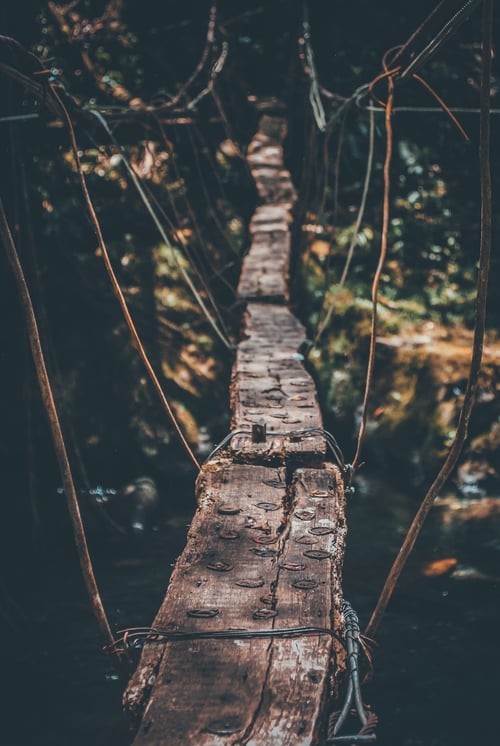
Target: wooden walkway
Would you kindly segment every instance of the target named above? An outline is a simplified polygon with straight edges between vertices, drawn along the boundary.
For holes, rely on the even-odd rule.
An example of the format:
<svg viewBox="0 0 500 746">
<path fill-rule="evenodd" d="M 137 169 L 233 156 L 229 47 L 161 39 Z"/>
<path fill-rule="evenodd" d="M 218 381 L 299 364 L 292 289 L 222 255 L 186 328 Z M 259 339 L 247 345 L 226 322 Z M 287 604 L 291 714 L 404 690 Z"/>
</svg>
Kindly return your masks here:
<svg viewBox="0 0 500 746">
<path fill-rule="evenodd" d="M 243 744 L 254 746 L 302 746 L 321 743 L 325 733 L 325 716 L 345 668 L 343 649 L 331 634 L 311 632 L 311 627 L 340 630 L 341 574 L 345 535 L 343 480 L 337 466 L 325 462 L 325 440 L 321 434 L 296 432 L 323 428 L 313 380 L 305 370 L 299 350 L 305 338 L 304 330 L 289 308 L 290 213 L 296 198 L 289 172 L 282 166 L 286 120 L 264 114 L 247 156 L 262 204 L 255 212 L 250 227 L 252 242 L 243 266 L 237 294 L 247 305 L 231 382 L 232 429 L 238 432 L 218 454 L 202 467 L 197 483 L 198 508 L 189 531 L 186 547 L 176 564 L 166 596 L 152 625 L 171 631 L 214 633 L 233 630 L 259 633 L 251 639 L 194 639 L 145 644 L 138 667 L 124 695 L 124 705 L 138 727 L 133 746 L 217 746 Z M 304 628 L 294 637 L 261 636 L 263 630 Z M 252 439 L 251 428 L 257 424 L 267 427 L 265 440 L 259 427 Z"/>
</svg>

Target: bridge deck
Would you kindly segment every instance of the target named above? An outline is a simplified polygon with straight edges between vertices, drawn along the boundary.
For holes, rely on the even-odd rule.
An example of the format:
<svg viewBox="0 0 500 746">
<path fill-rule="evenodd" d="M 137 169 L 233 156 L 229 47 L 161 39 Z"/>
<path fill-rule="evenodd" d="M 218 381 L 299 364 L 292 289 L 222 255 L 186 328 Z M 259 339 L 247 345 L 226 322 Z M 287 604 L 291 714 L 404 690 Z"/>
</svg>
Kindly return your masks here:
<svg viewBox="0 0 500 746">
<path fill-rule="evenodd" d="M 344 655 L 334 636 L 325 631 L 340 629 L 341 575 L 345 533 L 343 481 L 337 467 L 325 462 L 325 443 L 321 435 L 296 431 L 323 427 L 314 385 L 304 366 L 299 351 L 305 332 L 286 304 L 289 299 L 287 281 L 290 247 L 289 222 L 295 194 L 288 171 L 283 168 L 283 142 L 287 126 L 282 118 L 264 115 L 248 152 L 248 161 L 264 206 L 258 207 L 251 223 L 252 243 L 245 259 L 238 292 L 247 305 L 232 378 L 231 397 L 234 430 L 249 432 L 235 436 L 225 449 L 202 468 L 197 483 L 198 508 L 190 528 L 186 546 L 175 567 L 165 599 L 153 623 L 155 627 L 173 631 L 208 633 L 214 637 L 145 644 L 137 669 L 124 695 L 124 705 L 138 725 L 134 746 L 250 744 L 254 746 L 303 746 L 320 743 L 324 734 L 326 703 L 331 699 L 344 668 Z M 265 423 L 268 434 L 262 443 L 254 442 L 250 434 L 251 425 Z M 300 627 L 293 637 L 263 636 L 270 631 Z"/>
</svg>

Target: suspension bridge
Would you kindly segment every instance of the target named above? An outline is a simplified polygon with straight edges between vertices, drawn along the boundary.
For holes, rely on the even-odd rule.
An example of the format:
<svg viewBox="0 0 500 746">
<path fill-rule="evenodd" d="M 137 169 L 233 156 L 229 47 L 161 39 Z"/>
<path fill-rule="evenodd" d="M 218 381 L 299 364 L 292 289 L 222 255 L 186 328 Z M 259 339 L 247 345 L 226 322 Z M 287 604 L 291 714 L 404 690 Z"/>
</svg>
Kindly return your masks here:
<svg viewBox="0 0 500 746">
<path fill-rule="evenodd" d="M 185 549 L 177 561 L 165 599 L 153 623 L 153 631 L 145 638 L 141 658 L 124 694 L 124 706 L 138 726 L 134 746 L 195 743 L 200 746 L 231 743 L 280 746 L 321 742 L 326 715 L 345 672 L 345 652 L 338 638 L 342 635 L 341 574 L 345 535 L 343 464 L 333 443 L 334 464 L 327 459 L 328 436 L 324 434 L 314 383 L 299 351 L 306 334 L 291 310 L 288 284 L 291 208 L 296 197 L 289 173 L 283 166 L 283 141 L 287 131 L 285 118 L 265 112 L 246 156 L 261 200 L 250 222 L 251 245 L 243 264 L 237 295 L 246 305 L 231 381 L 232 434 L 202 467 L 197 482 L 198 509 L 191 524 Z"/>
<path fill-rule="evenodd" d="M 341 578 L 346 528 L 344 510 L 351 472 L 334 438 L 324 429 L 313 380 L 304 366 L 301 349 L 306 333 L 293 312 L 288 282 L 291 248 L 290 226 L 296 194 L 282 154 L 287 128 L 282 109 L 274 103 L 262 115 L 257 133 L 248 147 L 247 160 L 260 200 L 248 227 L 252 243 L 243 263 L 237 293 L 244 310 L 230 386 L 231 431 L 201 467 L 196 486 L 198 507 L 189 530 L 186 546 L 175 566 L 166 595 L 151 627 L 126 630 L 118 641 L 113 639 L 102 608 L 96 611 L 104 637 L 114 641 L 107 647 L 120 654 L 139 647 L 142 655 L 124 693 L 124 705 L 135 727 L 134 746 L 250 744 L 254 746 L 294 746 L 324 743 L 364 743 L 374 741 L 375 716 L 362 703 L 357 675 L 359 629 L 355 613 L 343 599 Z M 102 254 L 133 339 L 160 395 L 161 387 L 141 345 L 108 256 L 82 170 L 71 118 L 73 105 L 32 54 L 29 60 L 16 42 L 3 39 L 7 62 L 0 62 L 3 71 L 16 78 L 35 95 L 47 100 L 68 128 L 81 185 Z M 54 436 L 77 542 L 84 546 L 84 534 L 28 292 L 2 206 L 0 228 L 26 310 L 31 343 L 44 400 Z M 451 472 L 465 438 L 481 359 L 481 313 L 463 411 L 450 454 L 420 507 L 367 629 L 375 630 L 406 558 L 439 489 Z M 394 78 L 417 77 L 416 71 L 435 49 L 433 45 L 404 65 L 388 68 L 384 57 L 384 72 L 343 102 L 341 111 L 372 91 L 378 80 L 387 79 L 389 94 L 385 109 L 387 139 L 385 189 L 388 197 L 392 140 L 391 119 Z M 490 187 L 486 170 L 489 142 L 489 70 L 492 54 L 483 52 L 481 107 L 482 200 L 488 206 Z M 304 21 L 304 40 L 314 116 L 321 131 L 325 124 L 312 53 L 308 49 L 308 21 Z M 478 297 L 484 311 L 489 245 L 490 207 L 482 217 L 483 232 Z M 88 556 L 80 554 L 84 575 L 93 603 L 99 598 Z M 355 735 L 341 735 L 353 703 L 362 727 Z M 470 1 L 443 28 L 449 35 L 479 2 Z M 112 142 L 118 146 L 102 115 L 86 111 L 82 115 L 103 127 Z M 128 172 L 148 210 L 151 203 L 124 157 Z M 491 3 L 485 3 L 483 39 L 491 32 Z M 222 341 L 226 341 L 197 292 L 200 306 Z M 370 360 L 373 356 L 376 326 L 375 299 Z M 339 708 L 339 691 L 346 680 L 347 695 Z M 17 70 L 18 57 L 26 63 L 23 73 Z M 392 65 L 407 48 L 405 44 L 391 61 Z M 154 220 L 167 246 L 169 238 Z M 166 400 L 164 408 L 175 419 Z M 482 45 L 491 51 L 491 39 Z"/>
</svg>

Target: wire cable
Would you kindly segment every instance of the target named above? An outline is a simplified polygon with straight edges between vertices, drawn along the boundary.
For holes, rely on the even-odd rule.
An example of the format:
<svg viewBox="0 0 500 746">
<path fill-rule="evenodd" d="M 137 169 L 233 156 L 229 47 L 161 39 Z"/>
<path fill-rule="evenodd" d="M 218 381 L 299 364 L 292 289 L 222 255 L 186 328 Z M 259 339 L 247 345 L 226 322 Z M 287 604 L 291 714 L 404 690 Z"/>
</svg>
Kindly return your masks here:
<svg viewBox="0 0 500 746">
<path fill-rule="evenodd" d="M 223 332 L 219 328 L 216 322 L 213 318 L 179 258 L 162 225 L 135 172 L 129 162 L 123 147 L 117 141 L 110 129 L 104 117 L 98 111 L 93 111 L 94 116 L 98 119 L 113 143 L 119 148 L 122 161 L 131 179 L 155 225 L 162 239 L 169 250 L 177 268 L 181 273 L 184 279 L 212 328 L 222 342 L 228 349 L 232 349 L 232 345 Z"/>
<path fill-rule="evenodd" d="M 59 106 L 70 135 L 71 143 L 81 187 L 98 242 L 113 289 L 118 300 L 125 320 L 140 356 L 156 391 L 187 453 L 195 466 L 199 471 L 200 465 L 183 433 L 172 409 L 164 393 L 158 378 L 152 366 L 131 316 L 124 296 L 113 268 L 104 240 L 101 228 L 89 193 L 81 163 L 74 129 L 71 118 L 54 85 L 50 84 L 49 89 Z"/>
<path fill-rule="evenodd" d="M 4 209 L 2 200 L 0 198 L 0 233 L 15 279 L 26 323 L 31 351 L 40 388 L 41 395 L 48 419 L 72 525 L 74 538 L 85 585 L 101 634 L 106 642 L 113 649 L 115 662 L 118 672 L 122 669 L 121 657 L 115 647 L 115 641 L 104 608 L 93 569 L 80 510 L 75 486 L 52 388 L 46 365 L 37 322 L 29 290 Z"/>
<path fill-rule="evenodd" d="M 455 436 L 445 461 L 423 500 L 414 518 L 402 545 L 386 579 L 374 610 L 365 631 L 366 636 L 372 637 L 376 634 L 405 564 L 410 555 L 434 501 L 455 467 L 467 436 L 481 365 L 486 319 L 487 294 L 492 238 L 492 208 L 490 152 L 491 127 L 489 114 L 491 78 L 492 48 L 493 0 L 484 0 L 482 24 L 482 68 L 480 98 L 481 109 L 479 147 L 481 206 L 481 223 L 480 244 L 473 346 L 468 379 Z"/>
<path fill-rule="evenodd" d="M 372 285 L 372 313 L 370 343 L 365 388 L 362 406 L 361 422 L 359 430 L 355 455 L 352 462 L 354 469 L 359 462 L 366 426 L 368 405 L 371 389 L 375 357 L 378 308 L 378 289 L 381 275 L 387 252 L 388 242 L 390 203 L 389 199 L 390 195 L 390 168 L 392 157 L 393 142 L 392 131 L 392 109 L 394 98 L 394 81 L 392 75 L 387 75 L 388 95 L 385 114 L 386 136 L 386 152 L 383 171 L 384 175 L 383 218 L 380 254 Z M 387 68 L 384 61 L 384 66 L 387 72 Z"/>
</svg>

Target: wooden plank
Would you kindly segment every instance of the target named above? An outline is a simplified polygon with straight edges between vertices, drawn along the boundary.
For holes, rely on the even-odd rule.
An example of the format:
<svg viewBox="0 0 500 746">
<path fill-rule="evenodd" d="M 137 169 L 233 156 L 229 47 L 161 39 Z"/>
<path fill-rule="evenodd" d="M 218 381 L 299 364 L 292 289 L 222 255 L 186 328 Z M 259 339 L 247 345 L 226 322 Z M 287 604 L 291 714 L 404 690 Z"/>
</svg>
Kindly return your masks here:
<svg viewBox="0 0 500 746">
<path fill-rule="evenodd" d="M 276 434 L 268 437 L 265 443 L 253 443 L 250 436 L 237 436 L 232 440 L 231 449 L 234 458 L 246 461 L 285 461 L 289 458 L 312 465 L 321 463 L 325 455 L 325 443 L 323 437 L 316 435 L 304 435 L 299 438 L 279 435 L 279 433 L 322 428 L 322 420 L 313 379 L 306 371 L 302 362 L 302 356 L 298 351 L 305 339 L 305 330 L 286 306 L 251 303 L 247 306 L 242 335 L 243 340 L 239 345 L 233 369 L 231 387 L 232 430 L 250 430 L 252 425 L 264 420 L 268 430 Z"/>
<path fill-rule="evenodd" d="M 199 506 L 189 530 L 187 545 L 176 564 L 165 599 L 152 626 L 168 630 L 203 631 L 232 628 L 260 629 L 270 623 L 252 617 L 262 605 L 260 597 L 269 593 L 277 575 L 278 530 L 283 518 L 286 487 L 284 469 L 234 465 L 229 461 L 219 461 L 203 468 L 197 483 Z M 208 744 L 214 743 L 214 734 L 203 733 L 215 717 L 236 717 L 230 702 L 238 702 L 237 714 L 246 713 L 240 730 L 247 730 L 267 668 L 265 652 L 269 647 L 269 640 L 236 641 L 197 641 L 145 645 L 138 667 L 128 686 L 123 703 L 135 721 L 144 716 L 135 744 L 189 743 Z M 188 616 L 189 609 L 219 609 L 216 618 L 199 619 Z M 259 580 L 259 585 L 253 588 L 237 585 L 247 580 Z M 222 562 L 231 566 L 226 572 L 210 569 Z M 275 538 L 272 544 L 256 543 L 264 537 Z M 232 534 L 227 532 L 237 532 L 236 538 L 223 538 Z M 261 651 L 254 659 L 253 650 Z"/>
<path fill-rule="evenodd" d="M 340 582 L 345 533 L 343 482 L 337 468 L 324 462 L 326 448 L 322 435 L 297 433 L 302 430 L 323 428 L 313 380 L 305 369 L 300 351 L 306 331 L 287 306 L 291 208 L 296 197 L 289 174 L 283 167 L 283 145 L 287 122 L 281 117 L 264 115 L 246 156 L 264 204 L 257 208 L 250 224 L 252 243 L 243 265 L 237 296 L 248 303 L 231 380 L 232 429 L 249 431 L 233 438 L 224 456 L 219 455 L 202 468 L 197 484 L 199 506 L 189 530 L 186 548 L 176 564 L 167 593 L 153 626 L 172 631 L 226 634 L 226 638 L 192 639 L 146 643 L 137 669 L 124 695 L 124 705 L 139 726 L 133 746 L 226 746 L 316 746 L 323 741 L 326 704 L 345 668 L 344 653 L 333 635 L 315 629 L 340 629 Z M 275 636 L 234 639 L 227 631 L 261 632 L 300 627 L 302 632 L 293 639 Z M 253 424 L 268 428 L 263 442 L 254 442 L 249 434 Z M 304 627 L 315 632 L 308 637 Z"/>
<path fill-rule="evenodd" d="M 257 191 L 261 200 L 268 203 L 283 204 L 292 206 L 297 199 L 296 193 L 292 183 L 289 170 L 281 169 L 264 164 L 252 167 L 252 162 L 250 161 L 252 175 L 256 183 Z"/>
<path fill-rule="evenodd" d="M 344 491 L 338 468 L 328 465 L 324 470 L 297 469 L 293 482 L 292 505 L 287 526 L 289 533 L 280 562 L 280 569 L 277 583 L 276 626 L 288 627 L 309 625 L 340 629 L 341 573 L 346 533 Z M 339 671 L 343 668 L 344 651 L 336 639 L 326 635 L 294 639 L 273 639 L 271 649 L 272 662 L 262 695 L 262 705 L 257 714 L 250 737 L 244 744 L 255 746 L 291 746 L 323 743 L 325 722 L 324 713 L 327 700 L 332 693 L 329 689 L 329 675 L 333 664 L 340 662 Z M 319 528 L 330 533 L 316 535 L 310 531 Z M 316 541 L 305 545 L 303 541 Z"/>
<path fill-rule="evenodd" d="M 200 506 L 191 525 L 187 545 L 176 566 L 165 600 L 154 622 L 155 627 L 186 630 L 257 629 L 303 626 L 329 627 L 336 620 L 340 598 L 339 580 L 345 531 L 343 487 L 336 467 L 300 470 L 294 483 L 290 511 L 283 469 L 236 465 L 226 461 L 204 468 L 199 480 Z M 326 699 L 330 658 L 338 654 L 335 640 L 329 634 L 294 639 L 196 640 L 146 645 L 137 671 L 130 683 L 123 701 L 136 716 L 144 715 L 133 745 L 175 746 L 188 743 L 209 746 L 231 743 L 293 746 L 316 742 L 317 721 Z M 192 608 L 218 608 L 217 617 L 197 620 L 186 615 Z M 315 537 L 308 529 L 317 525 L 331 527 L 332 533 Z M 320 560 L 303 555 L 309 550 L 320 548 L 329 555 Z M 277 611 L 268 621 L 253 616 L 261 608 Z M 251 589 L 237 584 L 256 579 L 263 584 Z M 222 561 L 232 568 L 223 572 L 209 569 Z M 297 581 L 311 581 L 312 587 L 297 587 Z M 238 538 L 224 539 L 230 532 L 237 532 Z M 304 570 L 288 569 L 293 562 Z M 304 536 L 317 544 L 303 544 Z M 271 556 L 258 557 L 257 550 Z M 260 545 L 256 540 L 274 541 Z"/>
<path fill-rule="evenodd" d="M 289 301 L 288 274 L 290 255 L 290 239 L 289 228 L 291 202 L 275 202 L 283 197 L 277 185 L 285 184 L 293 203 L 294 195 L 289 172 L 282 168 L 283 151 L 282 142 L 286 134 L 286 120 L 266 115 L 260 120 L 259 129 L 249 147 L 248 160 L 254 178 L 260 179 L 261 195 L 267 203 L 256 209 L 249 226 L 254 238 L 243 264 L 238 293 L 239 297 L 248 301 L 240 343 L 233 369 L 231 388 L 232 430 L 250 430 L 253 424 L 264 421 L 270 434 L 265 443 L 254 443 L 249 436 L 238 436 L 231 442 L 231 451 L 235 460 L 268 462 L 279 461 L 284 462 L 291 457 L 309 464 L 319 464 L 325 457 L 325 440 L 316 434 L 283 436 L 279 433 L 294 433 L 298 430 L 323 428 L 313 380 L 304 369 L 299 349 L 306 339 L 303 327 L 284 304 Z M 268 189 L 268 183 L 274 182 L 276 189 Z"/>
<path fill-rule="evenodd" d="M 288 279 L 290 256 L 290 234 L 288 230 L 274 230 L 266 231 L 262 230 L 254 234 L 249 252 L 243 264 L 237 291 L 238 299 L 245 300 L 269 301 L 284 303 L 289 301 Z"/>
<path fill-rule="evenodd" d="M 249 301 L 256 300 L 265 300 L 280 303 L 289 302 L 288 277 L 290 257 L 290 242 L 289 225 L 291 221 L 291 209 L 297 198 L 289 171 L 283 167 L 283 140 L 286 135 L 286 119 L 265 115 L 261 118 L 259 129 L 248 148 L 247 160 L 261 200 L 264 204 L 256 209 L 250 222 L 249 229 L 252 239 L 251 247 L 244 259 L 237 293 L 239 298 Z"/>
<path fill-rule="evenodd" d="M 287 231 L 291 222 L 290 209 L 290 205 L 286 204 L 268 204 L 258 207 L 255 211 L 249 226 L 250 233 L 254 234 L 262 231 L 267 232 L 275 230 L 278 231 L 282 230 Z"/>
<path fill-rule="evenodd" d="M 283 148 L 282 144 L 286 137 L 288 128 L 286 118 L 273 116 L 265 114 L 260 119 L 258 131 L 254 136 L 248 147 L 247 154 L 247 159 L 250 166 L 267 165 L 281 166 L 283 163 Z"/>
</svg>

